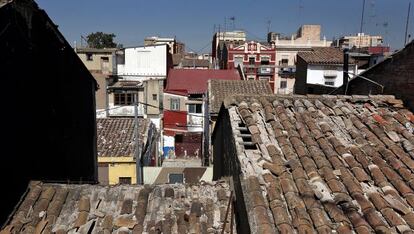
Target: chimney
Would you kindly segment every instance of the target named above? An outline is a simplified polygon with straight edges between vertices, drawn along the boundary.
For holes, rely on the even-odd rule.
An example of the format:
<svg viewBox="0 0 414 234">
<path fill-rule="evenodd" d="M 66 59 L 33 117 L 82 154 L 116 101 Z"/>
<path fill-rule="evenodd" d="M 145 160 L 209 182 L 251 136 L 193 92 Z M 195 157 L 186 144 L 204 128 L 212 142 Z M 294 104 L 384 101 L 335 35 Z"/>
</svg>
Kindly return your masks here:
<svg viewBox="0 0 414 234">
<path fill-rule="evenodd" d="M 348 86 L 348 80 L 349 74 L 348 76 L 349 64 L 349 56 L 348 49 L 344 49 L 343 51 L 344 55 L 343 60 L 343 79 L 344 95 L 346 95 Z"/>
</svg>

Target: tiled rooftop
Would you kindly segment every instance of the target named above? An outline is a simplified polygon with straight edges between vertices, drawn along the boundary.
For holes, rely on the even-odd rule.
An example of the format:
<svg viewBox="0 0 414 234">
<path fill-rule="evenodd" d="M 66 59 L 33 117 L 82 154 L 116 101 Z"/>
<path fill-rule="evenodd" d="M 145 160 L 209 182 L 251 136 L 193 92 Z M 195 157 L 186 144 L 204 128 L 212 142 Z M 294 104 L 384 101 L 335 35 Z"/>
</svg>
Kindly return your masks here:
<svg viewBox="0 0 414 234">
<path fill-rule="evenodd" d="M 273 93 L 269 84 L 269 82 L 263 80 L 259 81 L 251 80 L 209 80 L 208 93 L 209 91 L 209 112 L 212 113 L 217 114 L 219 111 L 222 103 L 225 98 L 231 95 L 238 94 L 271 94 Z"/>
<path fill-rule="evenodd" d="M 210 66 L 210 62 L 208 60 L 200 59 L 189 59 L 183 58 L 181 62 L 182 63 L 182 67 L 208 67 Z"/>
<path fill-rule="evenodd" d="M 281 232 L 286 233 L 354 233 L 413 233 L 414 225 L 414 115 L 402 106 L 402 102 L 391 96 L 315 96 L 235 96 L 225 100 L 230 118 L 242 175 L 246 182 L 243 190 L 251 229 L 271 233 Z M 247 138 L 241 131 L 247 131 L 252 137 Z M 255 147 L 247 147 L 248 143 L 253 143 Z"/>
<path fill-rule="evenodd" d="M 339 48 L 329 47 L 315 47 L 310 51 L 306 51 L 298 52 L 297 56 L 301 57 L 301 58 L 309 64 L 343 64 L 343 53 Z M 350 58 L 348 63 L 354 63 L 354 60 Z"/>
<path fill-rule="evenodd" d="M 135 122 L 134 118 L 101 118 L 97 120 L 97 141 L 98 157 L 129 157 L 134 156 L 135 148 L 135 135 L 134 137 Z M 139 119 L 140 137 L 140 142 L 145 144 L 147 137 L 147 131 L 151 123 L 149 119 Z"/>
<path fill-rule="evenodd" d="M 219 181 L 219 182 L 190 185 L 176 184 L 170 185 L 148 186 L 119 185 L 115 186 L 85 185 L 50 184 L 38 182 L 31 182 L 27 194 L 23 197 L 22 201 L 1 233 L 103 233 L 220 233 L 222 227 L 230 194 L 227 182 Z M 228 224 L 226 230 L 230 230 Z"/>
</svg>

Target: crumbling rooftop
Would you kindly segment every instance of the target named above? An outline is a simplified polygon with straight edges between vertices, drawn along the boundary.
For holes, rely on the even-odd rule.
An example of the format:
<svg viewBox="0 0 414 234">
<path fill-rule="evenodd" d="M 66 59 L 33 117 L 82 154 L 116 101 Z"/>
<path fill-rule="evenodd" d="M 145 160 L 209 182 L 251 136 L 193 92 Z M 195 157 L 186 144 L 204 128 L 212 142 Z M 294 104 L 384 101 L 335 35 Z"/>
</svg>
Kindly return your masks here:
<svg viewBox="0 0 414 234">
<path fill-rule="evenodd" d="M 242 188 L 252 232 L 275 233 L 330 233 L 334 232 L 341 233 L 413 233 L 414 225 L 414 115 L 402 106 L 402 102 L 391 96 L 319 96 L 315 95 L 303 96 L 257 96 L 251 95 L 226 98 L 225 105 L 228 112 L 237 152 L 236 160 L 240 163 Z"/>
<path fill-rule="evenodd" d="M 118 233 L 221 233 L 223 223 L 225 219 L 228 202 L 230 196 L 229 185 L 223 181 L 211 183 L 204 183 L 191 185 L 175 184 L 152 186 L 119 185 L 115 186 L 55 184 L 31 182 L 26 194 L 1 233 Z M 226 234 L 230 231 L 230 222 L 228 221 Z"/>
</svg>

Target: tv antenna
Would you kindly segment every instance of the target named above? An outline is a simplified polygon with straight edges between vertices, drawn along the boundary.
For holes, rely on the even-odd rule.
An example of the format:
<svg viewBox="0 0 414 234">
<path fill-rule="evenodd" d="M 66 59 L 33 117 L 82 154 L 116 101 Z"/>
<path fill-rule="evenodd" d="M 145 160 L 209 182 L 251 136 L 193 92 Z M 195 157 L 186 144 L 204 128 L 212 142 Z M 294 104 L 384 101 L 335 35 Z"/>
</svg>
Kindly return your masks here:
<svg viewBox="0 0 414 234">
<path fill-rule="evenodd" d="M 407 41 L 407 36 L 409 23 L 410 13 L 411 6 L 411 2 L 409 2 L 408 9 L 408 11 L 406 23 L 405 35 L 404 40 L 404 46 L 406 45 Z"/>
<path fill-rule="evenodd" d="M 266 23 L 267 23 L 267 33 L 271 32 L 270 31 L 271 25 L 271 21 L 269 18 Z"/>
</svg>

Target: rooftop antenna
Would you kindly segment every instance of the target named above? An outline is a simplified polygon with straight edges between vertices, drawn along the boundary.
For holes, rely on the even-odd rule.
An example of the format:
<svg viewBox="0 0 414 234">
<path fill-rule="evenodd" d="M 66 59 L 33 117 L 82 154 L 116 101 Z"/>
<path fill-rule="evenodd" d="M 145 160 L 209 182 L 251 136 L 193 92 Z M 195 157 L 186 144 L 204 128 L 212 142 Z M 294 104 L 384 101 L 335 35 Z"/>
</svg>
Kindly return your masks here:
<svg viewBox="0 0 414 234">
<path fill-rule="evenodd" d="M 406 23 L 405 35 L 404 40 L 404 46 L 406 45 L 407 41 L 407 36 L 409 23 L 410 13 L 411 6 L 411 2 L 409 2 L 408 11 Z"/>
<path fill-rule="evenodd" d="M 82 34 L 81 36 L 81 47 L 83 47 L 83 45 L 82 41 L 83 41 L 87 44 L 86 45 L 85 47 L 89 47 L 88 43 L 87 38 L 85 38 Z"/>
<path fill-rule="evenodd" d="M 299 0 L 299 4 L 298 9 L 299 7 L 298 13 L 298 17 L 300 22 L 299 22 L 301 26 L 303 23 L 304 22 L 299 19 L 302 19 L 302 11 L 304 8 L 302 0 Z"/>
<path fill-rule="evenodd" d="M 232 29 L 233 30 L 235 30 L 235 19 L 237 19 L 233 16 L 229 18 L 231 20 L 232 24 L 231 23 Z"/>
<path fill-rule="evenodd" d="M 375 0 L 371 0 L 370 3 L 370 9 L 371 11 L 369 17 L 370 17 L 370 21 L 373 22 L 374 22 L 377 15 L 376 16 L 376 12 L 375 5 L 376 5 Z"/>
<path fill-rule="evenodd" d="M 362 47 L 361 46 L 361 38 L 363 30 L 364 13 L 365 9 L 365 0 L 363 0 L 362 13 L 361 17 L 360 30 L 359 39 L 358 48 Z"/>
<path fill-rule="evenodd" d="M 267 21 L 267 33 L 271 32 L 270 31 L 271 25 L 271 21 L 269 18 Z"/>
</svg>

